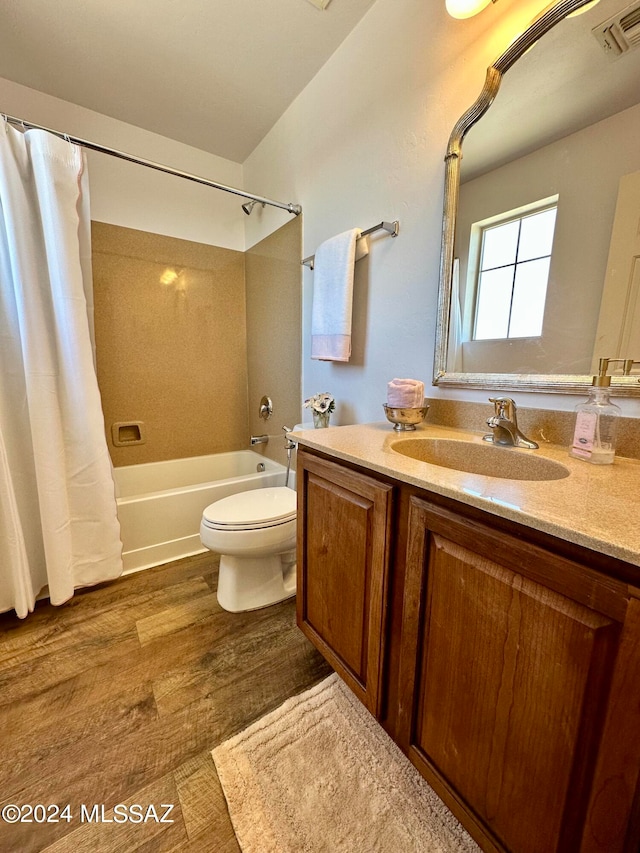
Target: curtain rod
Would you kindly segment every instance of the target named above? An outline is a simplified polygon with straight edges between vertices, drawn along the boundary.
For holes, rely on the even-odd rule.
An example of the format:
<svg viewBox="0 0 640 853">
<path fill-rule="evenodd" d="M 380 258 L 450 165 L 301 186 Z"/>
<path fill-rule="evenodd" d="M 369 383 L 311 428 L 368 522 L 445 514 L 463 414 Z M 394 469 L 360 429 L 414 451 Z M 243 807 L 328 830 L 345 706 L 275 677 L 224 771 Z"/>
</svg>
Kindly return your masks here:
<svg viewBox="0 0 640 853">
<path fill-rule="evenodd" d="M 267 205 L 283 209 L 296 216 L 302 212 L 301 206 L 297 204 L 280 202 L 251 194 L 239 189 L 221 184 L 204 178 L 147 160 L 76 137 L 2 113 L 0 113 L 1 117 L 9 123 L 25 129 L 43 130 L 76 145 L 165 173 L 236 195 Z"/>
<path fill-rule="evenodd" d="M 393 237 L 397 237 L 399 232 L 399 221 L 397 220 L 391 222 L 383 221 L 361 232 L 360 236 L 356 239 L 360 239 L 380 230 L 385 230 Z M 312 271 L 314 268 L 314 263 L 315 255 L 311 255 L 303 259 L 300 263 L 303 265 L 308 266 Z"/>
</svg>

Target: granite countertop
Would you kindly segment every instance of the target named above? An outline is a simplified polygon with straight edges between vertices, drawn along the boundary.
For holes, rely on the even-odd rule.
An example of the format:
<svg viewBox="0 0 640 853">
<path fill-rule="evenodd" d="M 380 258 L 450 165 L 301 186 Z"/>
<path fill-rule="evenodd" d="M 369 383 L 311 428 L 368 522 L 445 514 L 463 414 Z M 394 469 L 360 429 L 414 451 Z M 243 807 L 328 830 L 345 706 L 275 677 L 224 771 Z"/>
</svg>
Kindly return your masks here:
<svg viewBox="0 0 640 853">
<path fill-rule="evenodd" d="M 640 512 L 640 460 L 617 457 L 612 465 L 598 466 L 569 457 L 567 448 L 545 443 L 537 450 L 493 448 L 481 439 L 484 433 L 423 423 L 414 431 L 397 433 L 386 422 L 298 431 L 290 434 L 299 444 L 396 479 L 425 489 L 636 565 L 640 567 L 640 525 L 636 522 Z M 562 463 L 569 471 L 569 476 L 554 480 L 515 480 L 462 472 L 406 457 L 392 448 L 392 444 L 422 437 L 463 440 L 479 443 L 497 453 L 537 455 Z"/>
</svg>

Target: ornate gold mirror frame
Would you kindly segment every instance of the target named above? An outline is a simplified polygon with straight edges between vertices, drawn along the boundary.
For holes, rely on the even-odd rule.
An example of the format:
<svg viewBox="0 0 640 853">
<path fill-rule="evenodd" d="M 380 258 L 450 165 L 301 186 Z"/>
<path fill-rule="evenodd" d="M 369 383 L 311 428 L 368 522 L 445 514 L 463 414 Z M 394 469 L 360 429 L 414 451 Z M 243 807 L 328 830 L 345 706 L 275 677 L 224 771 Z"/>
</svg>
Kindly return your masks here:
<svg viewBox="0 0 640 853">
<path fill-rule="evenodd" d="M 589 4 L 592 0 L 559 0 L 539 15 L 530 25 L 487 70 L 484 87 L 476 102 L 463 114 L 454 127 L 450 137 L 445 158 L 445 178 L 442 239 L 434 364 L 433 384 L 443 387 L 468 387 L 555 393 L 582 393 L 591 383 L 591 375 L 512 374 L 447 372 L 447 361 L 449 342 L 449 327 L 454 259 L 454 243 L 458 210 L 462 143 L 467 133 L 487 111 L 496 97 L 504 74 L 544 35 L 573 12 Z M 614 377 L 611 382 L 617 396 L 640 395 L 638 377 Z"/>
</svg>

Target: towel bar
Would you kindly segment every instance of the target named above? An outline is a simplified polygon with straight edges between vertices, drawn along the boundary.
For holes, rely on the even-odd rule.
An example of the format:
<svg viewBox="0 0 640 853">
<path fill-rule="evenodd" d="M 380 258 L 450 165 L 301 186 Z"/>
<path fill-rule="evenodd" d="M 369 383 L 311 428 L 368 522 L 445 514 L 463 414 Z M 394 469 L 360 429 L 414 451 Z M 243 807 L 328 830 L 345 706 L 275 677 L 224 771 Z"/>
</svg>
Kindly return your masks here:
<svg viewBox="0 0 640 853">
<path fill-rule="evenodd" d="M 359 239 L 380 230 L 385 230 L 393 237 L 398 236 L 399 230 L 399 220 L 391 222 L 384 221 L 361 232 Z M 302 260 L 300 264 L 307 266 L 313 271 L 314 263 L 315 254 Z"/>
</svg>

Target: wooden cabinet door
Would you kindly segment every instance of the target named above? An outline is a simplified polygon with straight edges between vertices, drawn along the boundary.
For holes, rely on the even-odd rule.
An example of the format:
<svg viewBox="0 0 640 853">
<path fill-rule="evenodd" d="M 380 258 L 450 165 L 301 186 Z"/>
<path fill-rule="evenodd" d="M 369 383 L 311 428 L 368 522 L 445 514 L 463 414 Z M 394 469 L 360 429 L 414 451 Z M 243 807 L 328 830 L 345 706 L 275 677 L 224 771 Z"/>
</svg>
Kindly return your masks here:
<svg viewBox="0 0 640 853">
<path fill-rule="evenodd" d="M 390 548 L 391 502 L 393 487 L 360 473 L 299 451 L 298 456 L 298 496 L 297 617 L 298 625 L 371 712 L 376 715 L 380 713 L 386 591 Z"/>
<path fill-rule="evenodd" d="M 399 726 L 402 745 L 418 768 L 486 850 L 508 850 L 517 853 L 565 853 L 588 849 L 619 850 L 604 835 L 602 848 L 583 842 L 607 713 L 607 706 L 627 608 L 628 587 L 559 556 L 414 497 L 411 504 L 403 622 Z M 609 798 L 612 810 L 620 807 Z"/>
</svg>

